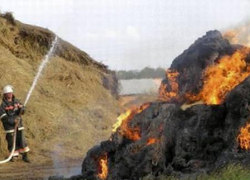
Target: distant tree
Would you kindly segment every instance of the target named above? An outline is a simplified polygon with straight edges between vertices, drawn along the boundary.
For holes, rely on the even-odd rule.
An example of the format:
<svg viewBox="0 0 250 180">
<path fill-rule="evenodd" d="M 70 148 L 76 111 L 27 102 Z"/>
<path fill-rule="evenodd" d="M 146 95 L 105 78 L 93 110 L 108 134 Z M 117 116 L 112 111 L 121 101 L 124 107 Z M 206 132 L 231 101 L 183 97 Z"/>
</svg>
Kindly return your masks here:
<svg viewBox="0 0 250 180">
<path fill-rule="evenodd" d="M 134 70 L 124 71 L 126 70 L 121 70 L 116 72 L 116 75 L 118 79 L 137 79 L 154 78 L 164 78 L 165 76 L 165 71 L 167 71 L 163 68 L 157 67 L 159 68 L 153 69 L 155 68 L 146 67 L 140 71 Z"/>
<path fill-rule="evenodd" d="M 141 70 L 138 74 L 138 78 L 140 79 L 141 78 L 154 78 L 153 75 L 155 70 L 153 68 L 145 67 L 145 68 Z"/>
<path fill-rule="evenodd" d="M 156 69 L 155 70 L 154 76 L 156 77 L 160 77 L 165 78 L 166 73 L 166 69 L 159 67 Z"/>
<path fill-rule="evenodd" d="M 133 79 L 137 77 L 138 71 L 132 70 L 127 71 L 121 70 L 122 71 L 117 71 L 116 74 L 117 78 L 120 79 Z"/>
</svg>

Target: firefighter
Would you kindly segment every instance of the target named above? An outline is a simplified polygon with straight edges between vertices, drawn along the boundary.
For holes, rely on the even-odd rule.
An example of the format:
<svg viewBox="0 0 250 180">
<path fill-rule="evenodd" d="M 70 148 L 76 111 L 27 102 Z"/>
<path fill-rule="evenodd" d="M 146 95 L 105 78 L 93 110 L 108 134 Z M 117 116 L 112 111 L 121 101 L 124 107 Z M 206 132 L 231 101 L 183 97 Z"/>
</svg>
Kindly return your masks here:
<svg viewBox="0 0 250 180">
<path fill-rule="evenodd" d="M 10 85 L 8 85 L 3 88 L 3 96 L 2 103 L 0 107 L 0 118 L 3 124 L 4 129 L 6 133 L 6 138 L 9 152 L 11 152 L 13 147 L 13 138 L 15 126 L 16 122 L 18 125 L 16 136 L 16 146 L 14 154 L 11 160 L 11 161 L 15 161 L 19 155 L 20 153 L 22 156 L 22 160 L 25 162 L 29 163 L 30 161 L 28 157 L 29 147 L 27 146 L 23 130 L 24 130 L 23 124 L 22 123 L 22 119 L 20 115 L 24 115 L 25 107 L 20 103 L 18 99 L 16 99 L 13 93 L 13 87 Z"/>
</svg>

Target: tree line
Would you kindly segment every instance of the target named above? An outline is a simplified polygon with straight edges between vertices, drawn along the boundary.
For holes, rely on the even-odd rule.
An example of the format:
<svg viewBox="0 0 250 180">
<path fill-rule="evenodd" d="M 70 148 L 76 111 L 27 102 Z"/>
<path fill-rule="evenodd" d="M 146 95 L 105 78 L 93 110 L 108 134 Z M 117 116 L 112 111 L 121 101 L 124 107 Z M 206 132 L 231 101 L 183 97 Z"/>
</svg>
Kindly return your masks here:
<svg viewBox="0 0 250 180">
<path fill-rule="evenodd" d="M 118 79 L 133 79 L 156 78 L 163 78 L 165 77 L 166 69 L 158 67 L 159 68 L 153 69 L 155 68 L 146 67 L 145 68 L 139 71 L 140 70 L 131 70 L 125 71 L 127 70 L 122 70 L 116 71 L 116 75 Z"/>
</svg>

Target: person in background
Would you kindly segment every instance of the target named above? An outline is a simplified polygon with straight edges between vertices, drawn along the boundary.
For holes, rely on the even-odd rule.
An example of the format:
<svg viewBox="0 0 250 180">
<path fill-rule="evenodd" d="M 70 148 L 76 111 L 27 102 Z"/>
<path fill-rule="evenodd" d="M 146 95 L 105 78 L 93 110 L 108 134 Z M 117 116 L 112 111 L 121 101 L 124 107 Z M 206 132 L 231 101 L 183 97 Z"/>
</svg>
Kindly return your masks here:
<svg viewBox="0 0 250 180">
<path fill-rule="evenodd" d="M 3 88 L 3 96 L 2 103 L 0 107 L 0 118 L 3 124 L 4 129 L 6 134 L 6 138 L 9 152 L 11 152 L 13 148 L 13 142 L 14 138 L 13 137 L 14 135 L 15 125 L 18 124 L 16 136 L 16 145 L 14 154 L 11 160 L 11 161 L 15 161 L 19 155 L 20 154 L 22 154 L 22 160 L 25 162 L 29 163 L 30 161 L 28 157 L 29 148 L 27 145 L 23 131 L 24 129 L 21 116 L 22 115 L 24 114 L 25 108 L 20 102 L 18 99 L 16 99 L 13 93 L 13 87 L 10 85 L 8 85 Z"/>
</svg>

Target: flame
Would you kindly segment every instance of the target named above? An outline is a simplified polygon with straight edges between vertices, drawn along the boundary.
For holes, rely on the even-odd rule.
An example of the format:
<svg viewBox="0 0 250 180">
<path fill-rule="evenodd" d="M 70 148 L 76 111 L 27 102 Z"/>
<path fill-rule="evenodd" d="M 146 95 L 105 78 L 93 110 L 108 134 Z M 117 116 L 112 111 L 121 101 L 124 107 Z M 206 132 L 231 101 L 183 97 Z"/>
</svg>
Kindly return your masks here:
<svg viewBox="0 0 250 180">
<path fill-rule="evenodd" d="M 220 104 L 224 99 L 227 93 L 240 83 L 247 77 L 249 76 L 250 72 L 250 68 L 247 64 L 245 60 L 245 59 L 247 55 L 250 51 L 248 48 L 243 48 L 239 50 L 238 50 L 231 56 L 225 56 L 220 59 L 218 64 L 217 64 L 207 67 L 204 73 L 204 83 L 203 88 L 199 94 L 197 96 L 189 94 L 186 94 L 186 98 L 190 100 L 202 100 L 204 103 L 209 104 Z"/>
<path fill-rule="evenodd" d="M 250 148 L 250 123 L 247 123 L 245 127 L 241 127 L 240 132 L 240 133 L 237 138 L 238 141 L 241 148 L 247 150 L 249 150 Z"/>
<path fill-rule="evenodd" d="M 185 95 L 185 99 L 187 99 L 193 102 L 196 101 L 202 100 L 200 99 L 202 98 L 198 95 L 187 92 Z"/>
<path fill-rule="evenodd" d="M 168 101 L 172 98 L 177 96 L 178 92 L 178 87 L 177 78 L 179 74 L 177 71 L 172 70 L 168 69 L 166 72 L 166 77 L 169 82 L 170 87 L 168 88 L 171 88 L 171 92 L 167 91 L 168 86 L 167 84 L 163 84 L 163 82 L 160 86 L 159 91 L 159 95 L 158 99 L 162 101 Z"/>
<path fill-rule="evenodd" d="M 133 111 L 133 109 L 136 109 L 136 107 L 134 107 L 128 110 L 124 113 L 117 117 L 117 121 L 116 122 L 112 127 L 113 127 L 112 131 L 113 133 L 116 132 L 117 128 L 120 127 L 123 121 L 124 120 L 129 118 Z"/>
<path fill-rule="evenodd" d="M 116 132 L 117 128 L 120 127 L 120 131 L 119 132 L 125 137 L 131 140 L 136 141 L 140 139 L 141 137 L 141 133 L 139 127 L 129 127 L 129 123 L 130 121 L 135 115 L 140 113 L 145 109 L 149 107 L 150 103 L 146 103 L 138 107 L 134 107 L 128 110 L 123 114 L 122 114 L 117 118 L 117 122 L 113 125 L 113 129 L 112 132 Z"/>
<path fill-rule="evenodd" d="M 107 153 L 105 153 L 104 157 L 100 158 L 98 164 L 99 162 L 98 167 L 99 167 L 98 170 L 98 177 L 103 180 L 105 180 L 107 178 L 108 172 L 108 167 L 107 162 L 108 164 L 107 157 Z"/>
<path fill-rule="evenodd" d="M 159 142 L 159 139 L 154 138 L 150 138 L 148 139 L 147 140 L 147 145 L 153 144 Z"/>
<path fill-rule="evenodd" d="M 239 41 L 237 37 L 239 33 L 238 30 L 230 30 L 226 32 L 222 35 L 227 39 L 233 44 L 237 44 Z"/>
</svg>

